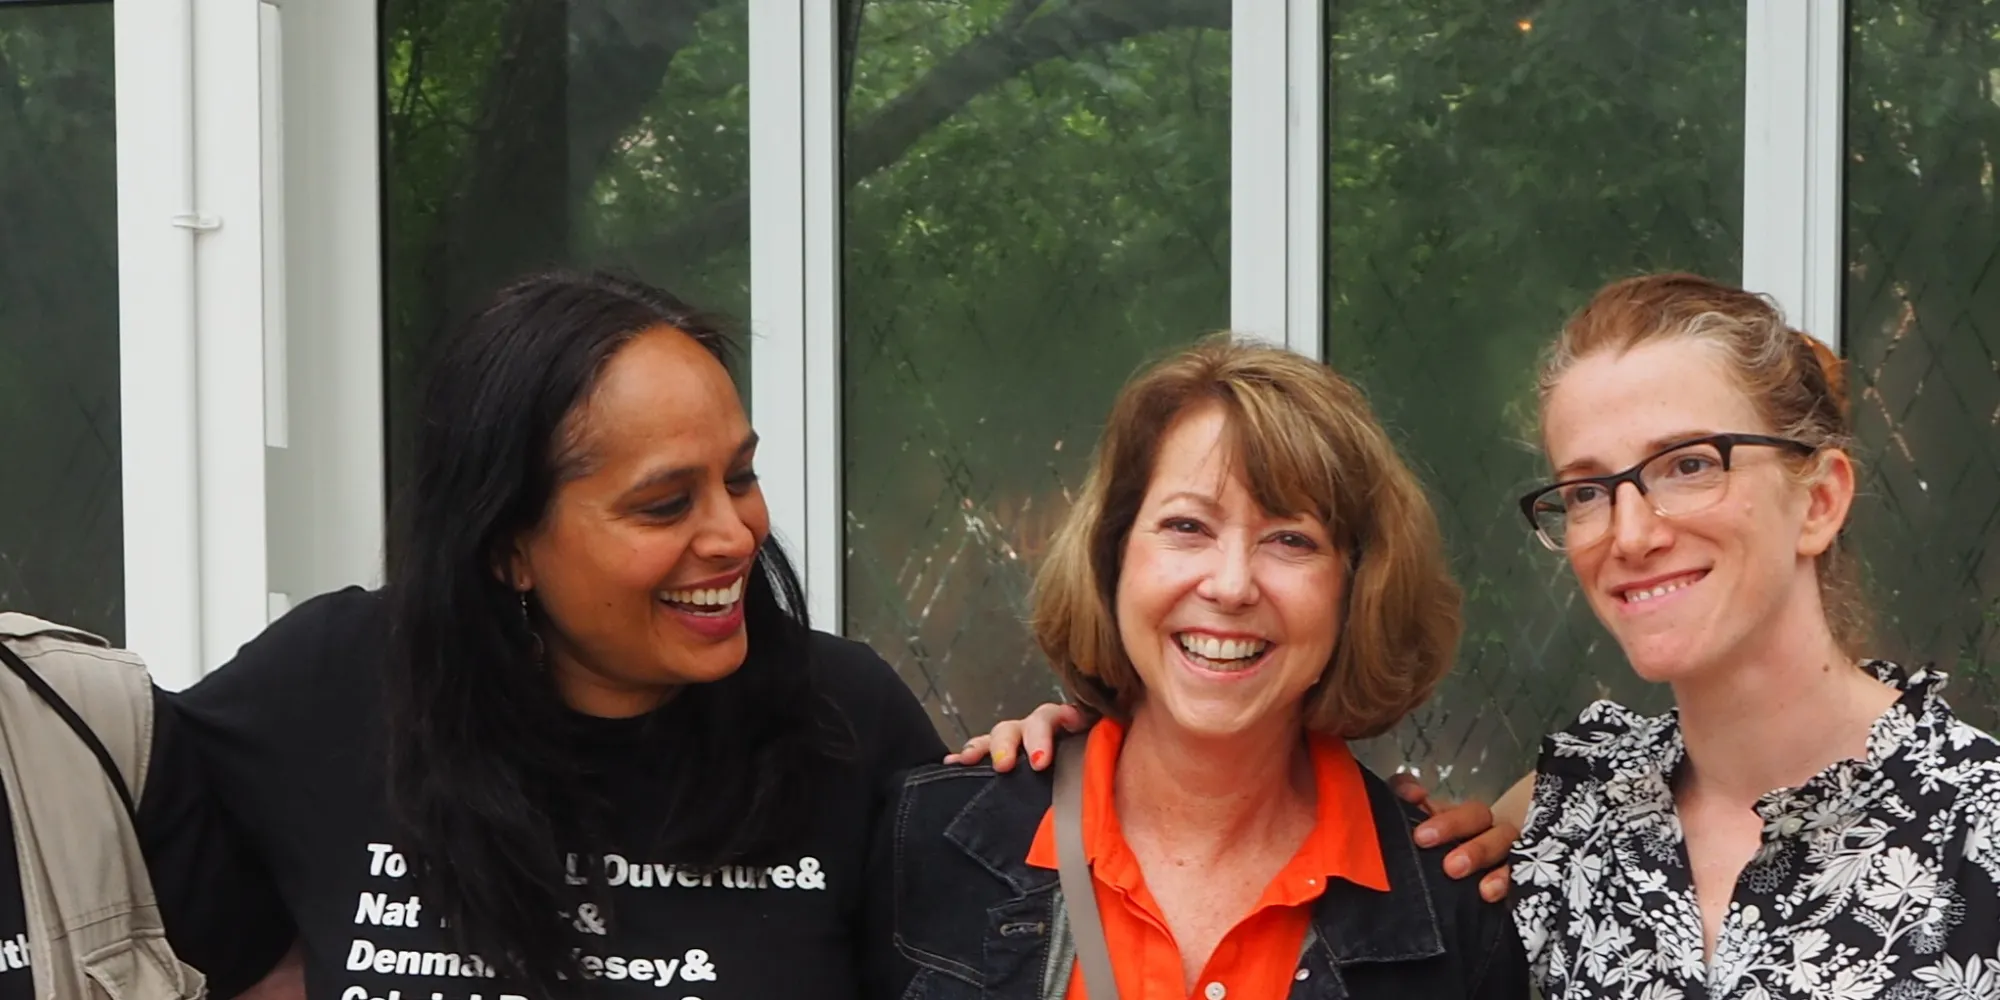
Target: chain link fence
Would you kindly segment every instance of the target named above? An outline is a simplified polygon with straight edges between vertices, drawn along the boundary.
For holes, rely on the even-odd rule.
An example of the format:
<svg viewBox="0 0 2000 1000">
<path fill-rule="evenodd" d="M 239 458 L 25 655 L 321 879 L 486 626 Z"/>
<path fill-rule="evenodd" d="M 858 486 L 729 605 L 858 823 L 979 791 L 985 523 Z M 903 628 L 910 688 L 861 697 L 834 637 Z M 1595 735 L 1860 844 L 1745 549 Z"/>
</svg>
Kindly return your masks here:
<svg viewBox="0 0 2000 1000">
<path fill-rule="evenodd" d="M 2000 147 L 2000 5 L 1992 0 L 1851 0 L 1847 102 L 1845 352 L 1850 360 L 1851 391 L 1863 478 L 1850 533 L 1877 606 L 1875 637 L 1885 656 L 1937 664 L 1953 676 L 1947 694 L 1959 714 L 1989 731 L 2000 725 L 2000 206 L 1994 182 Z"/>
</svg>

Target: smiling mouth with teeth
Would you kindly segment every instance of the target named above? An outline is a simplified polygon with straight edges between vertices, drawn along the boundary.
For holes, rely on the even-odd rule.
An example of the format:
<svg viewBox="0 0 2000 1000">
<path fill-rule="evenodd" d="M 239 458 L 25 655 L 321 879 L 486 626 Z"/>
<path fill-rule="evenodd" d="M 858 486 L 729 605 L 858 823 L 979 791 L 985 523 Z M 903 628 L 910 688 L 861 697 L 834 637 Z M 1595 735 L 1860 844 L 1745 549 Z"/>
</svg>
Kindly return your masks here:
<svg viewBox="0 0 2000 1000">
<path fill-rule="evenodd" d="M 1706 570 L 1699 573 L 1681 576 L 1662 584 L 1650 588 L 1626 590 L 1619 595 L 1626 605 L 1642 603 L 1688 587 L 1698 582 L 1706 576 Z"/>
<path fill-rule="evenodd" d="M 677 610 L 692 614 L 719 617 L 730 612 L 741 599 L 743 593 L 745 578 L 740 577 L 728 587 L 664 591 L 659 594 L 659 598 Z"/>
<path fill-rule="evenodd" d="M 1198 665 L 1218 671 L 1245 670 L 1259 661 L 1272 645 L 1268 640 L 1252 638 L 1221 638 L 1193 633 L 1176 633 L 1175 638 L 1185 654 Z"/>
</svg>

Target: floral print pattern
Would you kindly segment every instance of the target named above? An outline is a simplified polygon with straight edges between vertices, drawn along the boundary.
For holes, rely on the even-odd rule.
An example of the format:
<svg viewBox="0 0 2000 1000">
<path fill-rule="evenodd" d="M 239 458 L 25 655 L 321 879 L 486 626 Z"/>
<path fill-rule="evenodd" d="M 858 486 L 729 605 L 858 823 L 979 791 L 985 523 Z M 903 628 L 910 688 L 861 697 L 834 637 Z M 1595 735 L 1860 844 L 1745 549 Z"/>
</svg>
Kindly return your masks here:
<svg viewBox="0 0 2000 1000">
<path fill-rule="evenodd" d="M 1685 753 L 1675 713 L 1643 717 L 1607 700 L 1590 705 L 1572 727 L 1543 741 L 1532 808 L 1514 852 L 1514 915 L 1540 989 L 1549 1000 L 1608 998 L 1658 1000 L 2000 1000 L 2000 742 L 1955 718 L 1941 696 L 1944 675 L 1873 660 L 1862 666 L 1905 693 L 1873 724 L 1865 758 L 1838 762 L 1798 787 L 1768 792 L 1755 807 L 1764 824 L 1762 845 L 1740 875 L 1712 959 L 1704 961 L 1703 926 L 1670 785 Z"/>
</svg>

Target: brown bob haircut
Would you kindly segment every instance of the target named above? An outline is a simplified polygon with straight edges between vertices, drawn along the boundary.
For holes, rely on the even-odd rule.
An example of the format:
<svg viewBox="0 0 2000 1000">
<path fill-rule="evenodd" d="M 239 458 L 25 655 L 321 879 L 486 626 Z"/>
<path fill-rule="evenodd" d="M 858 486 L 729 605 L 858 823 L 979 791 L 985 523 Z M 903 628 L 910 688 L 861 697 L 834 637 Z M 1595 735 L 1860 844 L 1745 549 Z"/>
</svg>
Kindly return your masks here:
<svg viewBox="0 0 2000 1000">
<path fill-rule="evenodd" d="M 1254 500 L 1272 515 L 1315 517 L 1324 524 L 1350 567 L 1343 604 L 1327 610 L 1344 618 L 1331 661 L 1307 696 L 1303 717 L 1308 729 L 1352 739 L 1382 734 L 1427 699 L 1453 662 L 1462 626 L 1459 588 L 1450 577 L 1434 510 L 1357 388 L 1323 365 L 1281 349 L 1241 341 L 1219 333 L 1143 371 L 1120 390 L 1081 493 L 1058 529 L 1036 579 L 1033 618 L 1035 635 L 1072 698 L 1103 715 L 1128 720 L 1143 688 L 1122 645 L 1114 611 L 1125 546 L 1150 484 L 1160 443 L 1177 418 L 1194 407 L 1213 403 L 1225 409 L 1232 460 Z"/>
</svg>

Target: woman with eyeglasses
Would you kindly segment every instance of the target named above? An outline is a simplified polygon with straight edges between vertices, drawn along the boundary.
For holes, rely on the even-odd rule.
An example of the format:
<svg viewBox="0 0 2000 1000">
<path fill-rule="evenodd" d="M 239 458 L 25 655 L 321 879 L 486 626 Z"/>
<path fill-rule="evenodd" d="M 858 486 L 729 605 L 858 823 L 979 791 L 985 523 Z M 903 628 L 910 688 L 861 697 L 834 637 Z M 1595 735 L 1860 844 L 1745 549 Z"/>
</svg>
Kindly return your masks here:
<svg viewBox="0 0 2000 1000">
<path fill-rule="evenodd" d="M 1559 334 L 1540 380 L 1543 442 L 1555 479 L 1519 502 L 1543 544 L 1566 555 L 1586 598 L 1641 678 L 1673 688 L 1675 710 L 1650 717 L 1602 700 L 1544 742 L 1536 771 L 1495 812 L 1513 823 L 1532 789 L 1513 859 L 1514 916 L 1545 997 L 2000 998 L 2000 743 L 1952 716 L 1937 672 L 1870 659 L 1864 599 L 1841 538 L 1858 479 L 1838 359 L 1790 327 L 1766 299 L 1688 274 L 1622 280 L 1602 290 Z"/>
<path fill-rule="evenodd" d="M 1645 1000 L 2000 998 L 2000 743 L 1952 716 L 1939 672 L 1870 658 L 1865 596 L 1841 538 L 1857 482 L 1839 358 L 1793 328 L 1765 298 L 1689 274 L 1665 274 L 1622 280 L 1601 290 L 1555 339 L 1540 381 L 1543 441 L 1554 480 L 1519 500 L 1526 519 L 1545 545 L 1566 555 L 1587 600 L 1642 678 L 1672 687 L 1676 709 L 1650 718 L 1602 700 L 1544 743 L 1536 769 L 1493 806 L 1494 828 L 1460 852 L 1525 827 L 1512 852 L 1513 915 L 1545 998 L 1623 997 Z M 1418 843 L 1471 833 L 1465 806 L 1417 828 Z M 1037 717 L 1018 736 L 1033 760 L 1049 745 L 1048 718 Z M 1490 899 L 1506 891 L 1509 868 L 1487 874 L 1480 889 Z M 1399 792 L 1420 801 L 1424 791 L 1406 780 Z"/>
</svg>

